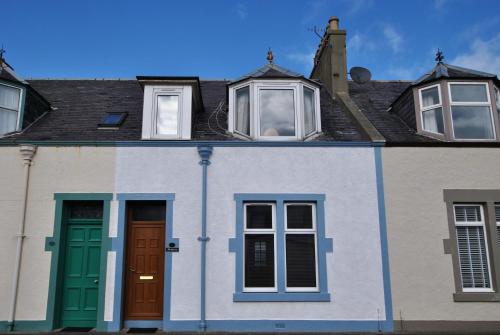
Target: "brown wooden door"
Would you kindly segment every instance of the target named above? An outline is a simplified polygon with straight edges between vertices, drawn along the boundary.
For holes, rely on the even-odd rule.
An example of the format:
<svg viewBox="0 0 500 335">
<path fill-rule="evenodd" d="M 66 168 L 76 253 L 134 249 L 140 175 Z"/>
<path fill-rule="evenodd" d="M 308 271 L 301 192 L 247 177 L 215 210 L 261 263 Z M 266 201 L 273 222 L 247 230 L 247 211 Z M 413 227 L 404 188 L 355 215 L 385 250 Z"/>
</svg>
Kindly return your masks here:
<svg viewBox="0 0 500 335">
<path fill-rule="evenodd" d="M 162 319 L 163 315 L 164 264 L 165 237 L 165 221 L 133 221 L 131 214 L 129 217 L 127 238 L 126 281 L 125 289 L 126 295 L 124 311 L 125 311 L 125 319 L 142 319 L 147 320 L 158 319 Z"/>
</svg>

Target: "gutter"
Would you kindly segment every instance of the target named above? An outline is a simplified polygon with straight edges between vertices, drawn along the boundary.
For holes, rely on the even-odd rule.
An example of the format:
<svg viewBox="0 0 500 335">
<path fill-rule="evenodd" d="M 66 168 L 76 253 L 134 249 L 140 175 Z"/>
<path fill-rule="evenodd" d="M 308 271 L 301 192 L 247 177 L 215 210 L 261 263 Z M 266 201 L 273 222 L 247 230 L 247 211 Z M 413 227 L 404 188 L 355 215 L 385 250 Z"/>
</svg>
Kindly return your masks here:
<svg viewBox="0 0 500 335">
<path fill-rule="evenodd" d="M 21 265 L 23 244 L 25 236 L 24 234 L 25 228 L 29 182 L 30 168 L 33 159 L 36 152 L 36 146 L 28 145 L 19 146 L 24 165 L 24 178 L 23 197 L 21 219 L 17 236 L 17 244 L 15 260 L 15 266 L 12 278 L 12 293 L 9 311 L 8 326 L 8 331 L 14 331 L 14 325 L 17 302 L 17 296 L 19 284 L 19 278 Z"/>
<path fill-rule="evenodd" d="M 201 159 L 199 163 L 202 167 L 202 202 L 201 225 L 201 236 L 197 238 L 201 243 L 201 260 L 200 305 L 200 314 L 199 329 L 203 332 L 207 331 L 206 316 L 206 244 L 210 239 L 207 235 L 207 179 L 208 165 L 210 165 L 210 160 L 213 150 L 212 146 L 198 146 L 198 153 Z"/>
</svg>

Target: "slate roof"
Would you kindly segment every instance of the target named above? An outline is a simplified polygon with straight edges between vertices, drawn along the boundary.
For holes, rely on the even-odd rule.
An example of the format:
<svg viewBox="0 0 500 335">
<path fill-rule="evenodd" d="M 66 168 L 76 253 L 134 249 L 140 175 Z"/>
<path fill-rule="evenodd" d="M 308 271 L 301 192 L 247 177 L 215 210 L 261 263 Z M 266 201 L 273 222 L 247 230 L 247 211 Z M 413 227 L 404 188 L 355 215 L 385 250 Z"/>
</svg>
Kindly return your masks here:
<svg viewBox="0 0 500 335">
<path fill-rule="evenodd" d="M 54 110 L 50 111 L 20 134 L 13 135 L 0 140 L 4 142 L 28 140 L 39 141 L 49 140 L 54 141 L 137 141 L 141 139 L 143 100 L 143 92 L 138 80 L 28 80 L 28 84 L 49 101 Z M 388 144 L 404 144 L 435 143 L 439 141 L 418 134 L 397 115 L 388 111 L 392 103 L 413 84 L 409 81 L 373 81 L 364 84 L 349 83 L 350 95 L 366 116 L 385 138 Z M 193 115 L 193 127 L 192 136 L 193 140 L 237 141 L 239 139 L 226 132 L 227 126 L 227 85 L 232 82 L 219 80 L 200 80 L 200 89 L 204 108 L 202 112 Z M 321 112 L 323 133 L 313 141 L 369 141 L 369 139 L 350 116 L 330 95 L 326 89 L 321 88 Z M 98 129 L 97 126 L 108 112 L 127 112 L 129 116 L 118 130 L 107 129 Z"/>
<path fill-rule="evenodd" d="M 434 68 L 429 72 L 425 74 L 411 84 L 413 85 L 417 85 L 430 82 L 436 80 L 443 78 L 459 79 L 478 78 L 483 78 L 494 79 L 498 80 L 496 75 L 488 73 L 470 69 L 452 65 L 440 62 L 438 62 Z"/>
<path fill-rule="evenodd" d="M 45 140 L 58 141 L 133 141 L 141 139 L 143 103 L 143 92 L 137 80 L 28 80 L 29 84 L 49 101 L 54 109 L 40 119 L 22 133 L 5 138 L 0 141 L 25 140 L 41 141 Z M 239 140 L 226 132 L 227 126 L 227 87 L 228 81 L 222 81 L 200 80 L 200 89 L 205 110 L 193 116 L 193 128 L 192 139 L 197 140 Z M 368 141 L 369 139 L 331 97 L 325 89 L 321 89 L 321 109 L 323 134 L 314 140 L 321 141 Z M 120 128 L 116 130 L 110 129 L 98 129 L 98 125 L 109 112 L 127 112 L 128 116 Z"/>
</svg>

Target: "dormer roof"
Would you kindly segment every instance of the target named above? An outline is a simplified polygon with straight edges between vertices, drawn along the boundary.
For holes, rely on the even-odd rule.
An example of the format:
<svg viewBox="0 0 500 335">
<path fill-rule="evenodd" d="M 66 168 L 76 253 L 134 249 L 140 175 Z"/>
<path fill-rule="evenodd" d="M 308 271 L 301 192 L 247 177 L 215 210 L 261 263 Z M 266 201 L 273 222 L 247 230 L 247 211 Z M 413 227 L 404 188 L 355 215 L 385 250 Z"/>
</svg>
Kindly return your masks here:
<svg viewBox="0 0 500 335">
<path fill-rule="evenodd" d="M 413 86 L 419 85 L 441 79 L 475 79 L 473 78 L 482 79 L 494 79 L 498 80 L 496 75 L 494 74 L 479 71 L 457 66 L 444 63 L 438 62 L 434 68 L 429 72 L 425 74 L 412 83 Z"/>
<path fill-rule="evenodd" d="M 308 82 L 312 83 L 318 86 L 318 82 L 312 80 L 304 77 L 303 75 L 293 71 L 289 70 L 274 63 L 270 63 L 265 65 L 228 83 L 231 85 L 244 81 L 248 79 L 297 79 L 304 80 Z"/>
</svg>

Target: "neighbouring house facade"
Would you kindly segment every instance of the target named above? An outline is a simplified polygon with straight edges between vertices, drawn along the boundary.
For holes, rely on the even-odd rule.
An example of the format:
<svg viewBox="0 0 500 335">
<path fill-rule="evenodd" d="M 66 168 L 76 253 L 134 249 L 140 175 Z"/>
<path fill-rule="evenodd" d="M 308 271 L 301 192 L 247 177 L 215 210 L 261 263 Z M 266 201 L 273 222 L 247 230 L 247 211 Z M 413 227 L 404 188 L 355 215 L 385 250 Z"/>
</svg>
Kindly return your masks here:
<svg viewBox="0 0 500 335">
<path fill-rule="evenodd" d="M 10 270 L 0 273 L 0 327 L 16 331 L 84 328 L 115 332 L 125 328 L 158 328 L 167 331 L 385 331 L 423 329 L 499 329 L 500 244 L 500 169 L 498 95 L 499 82 L 497 76 L 444 64 L 440 58 L 434 70 L 414 82 L 392 81 L 348 82 L 344 30 L 339 30 L 337 18 L 331 19 L 315 57 L 315 66 L 309 78 L 275 65 L 271 52 L 266 65 L 233 81 L 201 80 L 197 77 L 140 76 L 133 80 L 21 80 L 3 60 L 0 75 L 0 203 L 2 238 L 0 267 Z"/>
</svg>

